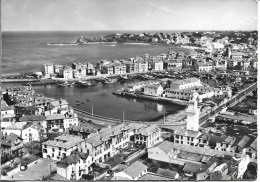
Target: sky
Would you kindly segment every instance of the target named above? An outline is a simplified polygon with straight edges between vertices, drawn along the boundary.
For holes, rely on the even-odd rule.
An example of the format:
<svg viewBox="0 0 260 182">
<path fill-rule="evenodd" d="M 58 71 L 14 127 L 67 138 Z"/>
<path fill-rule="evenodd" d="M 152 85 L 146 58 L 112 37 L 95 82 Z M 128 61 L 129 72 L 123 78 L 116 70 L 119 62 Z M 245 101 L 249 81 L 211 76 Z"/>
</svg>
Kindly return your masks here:
<svg viewBox="0 0 260 182">
<path fill-rule="evenodd" d="M 2 0 L 2 31 L 90 31 L 101 30 L 105 31 L 110 30 L 200 30 L 257 30 L 258 15 L 257 0 Z"/>
</svg>

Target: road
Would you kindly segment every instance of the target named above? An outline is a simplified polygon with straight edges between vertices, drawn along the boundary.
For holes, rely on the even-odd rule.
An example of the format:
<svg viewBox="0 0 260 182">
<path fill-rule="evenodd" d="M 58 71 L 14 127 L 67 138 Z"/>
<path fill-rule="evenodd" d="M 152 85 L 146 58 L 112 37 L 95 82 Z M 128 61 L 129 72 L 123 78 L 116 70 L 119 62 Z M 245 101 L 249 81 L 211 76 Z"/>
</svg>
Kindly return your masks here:
<svg viewBox="0 0 260 182">
<path fill-rule="evenodd" d="M 200 124 L 203 124 L 206 120 L 220 112 L 223 108 L 227 107 L 231 107 L 233 106 L 244 99 L 247 95 L 257 88 L 257 84 L 255 84 L 257 83 L 253 84 L 241 91 L 236 95 L 224 104 L 221 105 L 215 109 L 211 111 L 211 112 L 200 118 Z"/>
<path fill-rule="evenodd" d="M 56 171 L 56 165 L 54 161 L 49 159 L 46 159 L 40 158 L 37 163 L 34 162 L 30 164 L 29 165 L 26 171 L 22 171 L 18 170 L 18 171 L 8 176 L 1 176 L 1 180 L 29 180 L 33 181 L 42 180 L 43 175 L 45 177 L 49 175 L 50 175 L 50 170 L 55 171 Z M 13 175 L 13 179 L 12 177 Z"/>
</svg>

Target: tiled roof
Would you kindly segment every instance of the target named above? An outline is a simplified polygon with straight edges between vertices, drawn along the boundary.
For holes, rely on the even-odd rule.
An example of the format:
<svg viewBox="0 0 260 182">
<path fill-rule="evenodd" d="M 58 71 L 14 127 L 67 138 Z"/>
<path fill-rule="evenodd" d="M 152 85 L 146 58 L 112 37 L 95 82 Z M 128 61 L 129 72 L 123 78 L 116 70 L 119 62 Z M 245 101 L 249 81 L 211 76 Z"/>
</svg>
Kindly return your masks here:
<svg viewBox="0 0 260 182">
<path fill-rule="evenodd" d="M 165 152 L 165 154 L 168 154 L 173 148 L 173 143 L 168 141 L 165 141 L 163 142 L 156 147 L 158 148 Z"/>
<path fill-rule="evenodd" d="M 148 136 L 152 135 L 153 133 L 159 131 L 160 129 L 156 126 L 158 125 L 152 125 L 150 126 L 140 130 L 137 134 L 140 133 L 141 135 Z"/>
<path fill-rule="evenodd" d="M 170 177 L 171 178 L 175 178 L 176 174 L 178 174 L 177 171 L 170 170 L 168 169 L 158 168 L 157 172 L 155 173 L 160 175 L 163 176 Z"/>
<path fill-rule="evenodd" d="M 203 134 L 199 137 L 197 138 L 201 139 L 206 140 L 210 142 L 220 143 L 225 141 L 226 137 L 227 136 L 218 136 L 214 134 L 210 133 L 205 133 L 207 134 Z"/>
<path fill-rule="evenodd" d="M 62 99 L 60 100 L 56 100 L 49 103 L 54 106 L 54 107 L 62 105 L 68 105 L 68 102 L 66 100 Z"/>
<path fill-rule="evenodd" d="M 201 164 L 189 163 L 190 162 L 186 163 L 183 169 L 184 172 L 190 172 L 197 173 L 200 169 L 202 165 Z"/>
<path fill-rule="evenodd" d="M 162 86 L 159 84 L 155 84 L 153 85 L 147 85 L 144 87 L 149 88 L 158 88 Z"/>
<path fill-rule="evenodd" d="M 19 118 L 19 120 L 20 122 L 25 121 L 43 121 L 47 118 L 45 116 L 39 115 L 25 115 Z"/>
<path fill-rule="evenodd" d="M 180 151 L 184 151 L 192 153 L 194 153 L 207 156 L 222 156 L 227 155 L 234 156 L 234 153 L 229 152 L 225 151 L 210 149 L 208 149 L 200 147 L 193 146 L 180 144 L 166 141 L 164 141 L 164 142 L 153 148 L 155 148 L 157 147 L 161 149 L 167 153 L 172 149 L 179 149 Z"/>
<path fill-rule="evenodd" d="M 63 114 L 51 114 L 53 115 L 48 115 L 46 116 L 46 120 L 54 120 L 61 119 L 65 119 L 65 115 Z"/>
<path fill-rule="evenodd" d="M 237 145 L 238 146 L 242 148 L 245 148 L 248 143 L 250 142 L 251 138 L 247 136 L 244 136 Z"/>
<path fill-rule="evenodd" d="M 137 161 L 131 165 L 124 170 L 123 172 L 132 177 L 133 178 L 137 177 L 139 173 L 140 174 L 141 173 L 149 167 L 147 166 L 142 163 L 138 161 Z"/>
<path fill-rule="evenodd" d="M 68 165 L 74 164 L 79 163 L 77 162 L 81 159 L 80 158 L 79 156 L 75 154 L 72 154 L 68 156 L 61 160 L 62 161 L 56 162 L 58 163 Z"/>
<path fill-rule="evenodd" d="M 177 135 L 186 136 L 193 137 L 197 137 L 200 132 L 198 131 L 189 130 L 185 129 L 178 129 L 180 130 L 175 130 L 175 134 Z"/>
<path fill-rule="evenodd" d="M 122 123 L 122 124 L 117 125 L 111 128 L 103 128 L 96 134 L 90 135 L 88 139 L 86 139 L 86 143 L 87 142 L 91 144 L 95 147 L 101 145 L 104 141 L 108 140 L 111 136 L 119 135 L 122 131 L 123 130 L 129 130 L 130 128 L 126 124 Z"/>
<path fill-rule="evenodd" d="M 67 135 L 62 135 L 60 136 L 59 136 L 54 139 L 56 141 L 50 140 L 49 140 L 43 143 L 43 145 L 47 145 L 51 146 L 64 148 L 68 149 L 71 148 L 81 142 L 85 140 L 83 139 L 79 136 Z"/>
<path fill-rule="evenodd" d="M 13 123 L 9 126 L 8 126 L 4 129 L 9 130 L 22 130 L 25 125 L 25 123 L 23 122 L 16 122 L 14 123 Z"/>
<path fill-rule="evenodd" d="M 9 134 L 11 135 L 2 135 L 1 145 L 12 146 L 14 145 L 16 141 L 20 143 L 23 139 L 17 135 L 13 133 Z"/>
<path fill-rule="evenodd" d="M 251 143 L 250 147 L 254 149 L 255 150 L 257 150 L 257 139 L 256 137 L 252 143 Z"/>
</svg>

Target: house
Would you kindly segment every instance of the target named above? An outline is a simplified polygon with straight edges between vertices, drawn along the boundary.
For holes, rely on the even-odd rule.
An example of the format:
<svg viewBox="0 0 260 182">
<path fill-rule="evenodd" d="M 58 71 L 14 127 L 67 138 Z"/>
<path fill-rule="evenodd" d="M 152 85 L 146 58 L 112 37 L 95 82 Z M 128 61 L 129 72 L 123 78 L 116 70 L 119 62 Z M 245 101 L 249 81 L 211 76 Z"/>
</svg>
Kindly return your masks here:
<svg viewBox="0 0 260 182">
<path fill-rule="evenodd" d="M 161 176 L 167 177 L 173 179 L 179 179 L 180 176 L 179 175 L 177 171 L 170 170 L 168 169 L 158 168 L 157 172 L 155 173 Z"/>
<path fill-rule="evenodd" d="M 210 174 L 210 180 L 216 180 L 220 181 L 218 180 L 223 180 L 226 175 L 227 175 L 228 171 L 228 167 L 227 163 L 222 163 L 224 164 L 221 164 L 214 169 Z"/>
<path fill-rule="evenodd" d="M 178 129 L 180 130 L 175 130 L 173 134 L 174 139 L 174 143 L 178 143 L 181 144 L 194 146 L 198 144 L 199 143 L 198 138 L 201 134 L 201 133 L 202 132 L 198 131 L 183 129 Z"/>
<path fill-rule="evenodd" d="M 1 156 L 7 156 L 9 157 L 18 156 L 22 150 L 23 146 L 23 141 L 21 137 L 17 135 L 12 133 L 10 134 L 3 134 L 2 132 L 1 137 Z"/>
<path fill-rule="evenodd" d="M 109 65 L 104 65 L 102 68 L 102 73 L 105 74 L 114 74 L 114 69 L 113 64 L 107 64 Z"/>
<path fill-rule="evenodd" d="M 208 164 L 202 166 L 198 172 L 197 172 L 196 176 L 196 180 L 199 181 L 208 179 L 210 174 L 214 169 L 217 165 L 219 163 L 215 162 L 211 162 L 213 161 L 209 162 Z"/>
<path fill-rule="evenodd" d="M 188 176 L 193 176 L 200 170 L 202 165 L 201 164 L 191 163 L 189 163 L 189 162 L 185 164 L 183 170 L 185 175 Z"/>
<path fill-rule="evenodd" d="M 14 122 L 9 126 L 5 127 L 3 131 L 8 135 L 13 134 L 11 133 L 18 135 L 16 136 L 22 137 L 22 132 L 23 128 L 26 124 L 26 122 Z"/>
<path fill-rule="evenodd" d="M 62 74 L 63 78 L 68 79 L 72 79 L 73 77 L 73 72 L 72 68 L 68 67 L 65 67 L 63 70 Z"/>
<path fill-rule="evenodd" d="M 54 67 L 53 63 L 48 63 L 44 64 L 44 75 L 47 79 L 48 78 L 54 74 Z"/>
<path fill-rule="evenodd" d="M 53 139 L 55 140 L 49 140 L 43 143 L 42 144 L 42 148 L 43 158 L 50 158 L 53 160 L 61 160 L 67 156 L 71 155 L 73 151 L 77 149 L 79 144 L 85 140 L 81 138 L 83 137 L 78 136 L 68 135 L 62 135 L 55 138 Z M 84 153 L 87 151 L 83 151 Z"/>
<path fill-rule="evenodd" d="M 25 143 L 33 141 L 39 141 L 41 140 L 42 128 L 41 123 L 39 122 L 32 122 L 30 123 L 29 123 L 23 127 L 22 134 L 22 138 L 24 142 Z"/>
<path fill-rule="evenodd" d="M 153 85 L 146 85 L 144 88 L 144 93 L 145 95 L 149 95 L 158 97 L 162 96 L 164 90 L 162 86 L 163 85 L 157 84 Z"/>
<path fill-rule="evenodd" d="M 80 180 L 83 174 L 87 174 L 93 169 L 90 167 L 92 163 L 92 159 L 91 155 L 88 154 L 90 153 L 86 153 L 78 152 L 74 151 L 71 155 L 68 156 L 63 158 L 62 160 L 57 162 L 57 174 L 69 180 Z"/>
<path fill-rule="evenodd" d="M 91 133 L 95 133 L 96 131 L 96 130 L 88 128 L 88 127 L 81 126 L 77 126 L 73 125 L 71 126 L 67 129 L 70 135 L 72 135 L 81 136 L 83 139 L 88 138 L 88 137 Z"/>
<path fill-rule="evenodd" d="M 77 147 L 79 147 L 79 151 L 84 149 L 85 147 L 88 151 L 89 149 L 90 154 L 95 162 L 103 162 L 105 161 L 109 158 L 114 156 L 115 154 L 119 152 L 121 148 L 125 148 L 127 147 L 130 140 L 130 127 L 123 123 L 112 127 L 110 126 L 106 128 L 103 128 L 99 131 L 95 133 L 90 134 L 86 140 L 80 145 Z"/>
<path fill-rule="evenodd" d="M 115 180 L 138 180 L 138 179 L 146 174 L 147 174 L 147 172 L 148 166 L 147 166 L 142 163 L 138 161 L 137 161 L 131 165 L 124 170 L 118 173 L 115 173 L 113 178 L 111 179 L 112 181 Z"/>
<path fill-rule="evenodd" d="M 151 126 L 144 128 L 141 129 L 135 132 L 134 137 L 134 141 L 137 145 L 138 144 L 145 146 L 147 148 L 149 148 L 162 141 L 160 129 L 156 126 L 158 125 L 151 125 Z"/>
<path fill-rule="evenodd" d="M 139 61 L 138 64 L 138 71 L 141 72 L 148 72 L 148 62 L 143 61 Z"/>
<path fill-rule="evenodd" d="M 47 132 L 52 131 L 66 131 L 69 127 L 75 125 L 73 126 L 78 126 L 79 124 L 78 118 L 76 113 L 71 114 L 65 113 L 67 114 L 59 114 L 47 115 L 46 118 L 46 122 L 43 123 L 43 129 L 47 131 Z"/>
<path fill-rule="evenodd" d="M 152 64 L 152 70 L 157 71 L 162 71 L 163 69 L 163 63 L 164 65 L 163 61 L 153 61 Z"/>
<path fill-rule="evenodd" d="M 117 63 L 119 64 L 115 64 L 113 65 L 114 73 L 115 74 L 120 75 L 121 74 L 125 74 L 126 72 L 126 65 L 119 63 L 121 64 Z"/>
<path fill-rule="evenodd" d="M 210 72 L 213 68 L 213 67 L 212 63 L 208 63 L 198 62 L 197 65 L 198 65 L 198 69 L 195 71 L 204 72 Z"/>
</svg>

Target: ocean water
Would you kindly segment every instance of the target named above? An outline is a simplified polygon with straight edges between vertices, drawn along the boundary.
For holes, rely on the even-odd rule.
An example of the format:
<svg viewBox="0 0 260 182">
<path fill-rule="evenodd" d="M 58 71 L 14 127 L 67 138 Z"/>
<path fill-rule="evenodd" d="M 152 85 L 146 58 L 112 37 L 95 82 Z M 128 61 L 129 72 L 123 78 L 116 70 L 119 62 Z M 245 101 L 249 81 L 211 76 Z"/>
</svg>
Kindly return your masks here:
<svg viewBox="0 0 260 182">
<path fill-rule="evenodd" d="M 18 73 L 36 71 L 43 71 L 43 64 L 51 62 L 57 64 L 64 64 L 71 65 L 72 62 L 77 60 L 95 63 L 103 59 L 111 60 L 116 59 L 125 59 L 136 56 L 141 56 L 147 53 L 151 55 L 158 55 L 174 49 L 169 49 L 168 46 L 142 45 L 127 45 L 119 44 L 115 46 L 99 45 L 65 46 L 47 46 L 46 43 L 70 43 L 75 42 L 79 36 L 83 36 L 94 37 L 108 34 L 114 32 L 3 32 L 3 45 L 2 68 L 3 74 Z M 163 103 L 157 103 L 153 101 L 120 97 L 113 95 L 112 93 L 120 88 L 125 87 L 127 83 L 123 84 L 119 83 L 107 85 L 98 84 L 94 87 L 88 88 L 66 87 L 57 87 L 56 85 L 38 86 L 33 87 L 36 92 L 41 93 L 48 97 L 58 98 L 56 99 L 62 98 L 67 100 L 71 106 L 90 112 L 91 112 L 91 105 L 94 109 L 94 114 L 115 118 L 122 119 L 124 110 L 126 120 L 140 120 L 144 121 L 153 120 L 157 118 L 162 118 L 164 114 L 174 114 L 185 108 L 178 105 Z M 176 50 L 185 51 L 183 48 L 176 48 Z M 2 84 L 3 87 L 12 85 L 9 84 Z M 76 105 L 77 101 L 80 101 L 80 106 Z"/>
<path fill-rule="evenodd" d="M 45 43 L 71 43 L 76 41 L 79 36 L 95 37 L 116 32 L 105 32 L 99 31 L 101 32 L 3 32 L 2 37 L 3 37 L 2 41 L 2 73 L 5 74 L 36 71 L 43 71 L 43 64 L 46 63 L 65 64 L 70 65 L 75 61 L 86 61 L 96 63 L 103 59 L 111 60 L 116 59 L 126 59 L 130 57 L 141 56 L 147 53 L 151 55 L 158 55 L 162 53 L 166 53 L 169 49 L 168 46 L 144 45 L 129 45 L 119 44 L 115 46 L 103 45 L 90 45 L 68 46 L 49 46 Z M 184 48 L 175 48 L 183 52 Z"/>
</svg>

